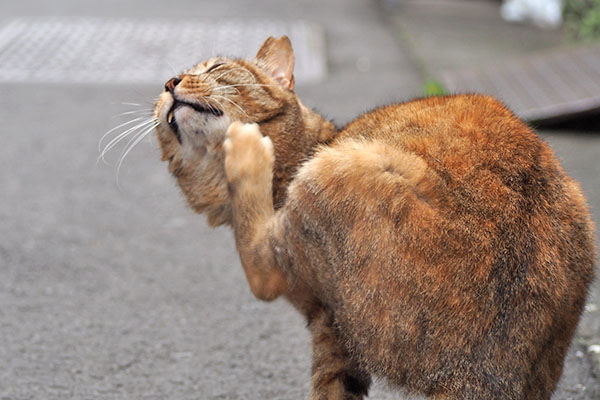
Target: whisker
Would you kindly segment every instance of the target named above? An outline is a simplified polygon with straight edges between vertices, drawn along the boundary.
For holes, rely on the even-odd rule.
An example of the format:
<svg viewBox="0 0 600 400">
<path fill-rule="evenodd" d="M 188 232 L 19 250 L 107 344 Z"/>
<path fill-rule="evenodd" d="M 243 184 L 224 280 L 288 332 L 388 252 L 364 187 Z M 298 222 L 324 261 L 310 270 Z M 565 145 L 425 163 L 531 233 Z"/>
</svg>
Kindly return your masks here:
<svg viewBox="0 0 600 400">
<path fill-rule="evenodd" d="M 222 103 L 215 99 L 210 97 L 206 97 L 207 102 L 210 104 L 211 101 L 217 103 L 217 104 L 221 110 L 223 110 L 225 109 Z"/>
<path fill-rule="evenodd" d="M 117 172 L 116 177 L 118 186 L 119 182 L 119 175 L 121 167 L 127 155 L 161 122 L 155 120 L 153 124 L 146 128 L 141 132 L 139 132 L 129 141 L 127 146 L 123 152 L 120 158 L 117 168 Z"/>
<path fill-rule="evenodd" d="M 177 71 L 174 67 L 170 62 L 167 62 L 168 65 L 171 70 L 171 71 L 173 75 L 173 76 L 177 76 L 178 75 Z"/>
<path fill-rule="evenodd" d="M 124 112 L 117 115 L 117 117 L 120 116 L 130 115 L 135 114 L 150 113 L 154 110 L 150 109 L 143 109 L 141 110 L 136 110 Z"/>
<path fill-rule="evenodd" d="M 144 136 L 153 129 L 154 129 L 155 125 L 154 124 L 149 126 L 148 126 L 135 133 L 131 139 L 128 142 L 121 154 L 119 162 L 119 167 L 121 165 L 124 158 L 131 150 L 134 145 L 139 142 L 136 141 L 141 137 Z M 132 147 L 132 143 L 134 143 L 133 145 Z"/>
<path fill-rule="evenodd" d="M 246 117 L 249 121 L 254 122 L 250 116 L 246 113 L 244 109 L 240 107 L 240 106 L 230 99 L 224 96 L 213 94 L 212 94 L 208 97 L 212 96 L 216 96 L 230 102 L 230 103 L 242 112 Z"/>
<path fill-rule="evenodd" d="M 149 125 L 157 121 L 153 118 L 149 119 L 149 120 L 139 124 L 134 127 L 132 127 L 120 134 L 116 137 L 106 146 L 105 151 L 109 151 L 116 145 L 123 140 L 128 136 L 132 135 L 136 131 L 141 129 L 145 129 Z"/>
<path fill-rule="evenodd" d="M 247 73 L 252 77 L 255 82 L 256 80 L 256 79 L 254 75 L 249 71 L 245 68 L 241 67 L 237 67 L 226 71 L 219 75 L 218 77 L 214 78 L 217 81 L 221 78 L 227 74 L 235 71 L 242 70 Z"/>
<path fill-rule="evenodd" d="M 272 87 L 276 87 L 280 85 L 276 84 L 261 84 L 255 83 L 257 84 L 238 84 L 226 85 L 222 87 L 243 87 L 247 86 Z"/>
<path fill-rule="evenodd" d="M 128 136 L 132 134 L 137 130 L 142 129 L 146 129 L 147 126 L 155 124 L 158 125 L 159 121 L 154 118 L 145 121 L 136 125 L 136 126 L 132 127 L 121 133 L 111 140 L 102 151 L 97 161 L 101 160 L 106 163 L 105 156 L 109 151 Z"/>
<path fill-rule="evenodd" d="M 149 124 L 155 119 L 151 118 L 149 119 L 129 128 L 112 139 L 106 146 L 103 151 L 103 155 L 104 154 L 108 151 L 124 138 L 136 130 L 141 128 L 148 124 Z"/>
<path fill-rule="evenodd" d="M 239 94 L 240 93 L 237 87 L 274 87 L 279 86 L 276 84 L 234 84 L 230 85 L 225 85 L 219 86 L 211 90 L 224 90 L 232 88 L 236 90 Z"/>
<path fill-rule="evenodd" d="M 230 89 L 230 88 L 235 90 L 236 91 L 238 95 L 242 95 L 241 94 L 240 90 L 235 87 L 223 85 L 224 86 L 220 86 L 215 88 L 210 89 L 213 90 L 211 91 L 218 90 Z"/>
<path fill-rule="evenodd" d="M 99 141 L 98 146 L 98 150 L 99 152 L 102 146 L 102 143 L 106 137 L 107 136 L 111 133 L 118 129 L 130 124 L 134 123 L 140 120 L 146 118 L 142 116 L 143 117 L 138 117 L 126 122 L 119 125 L 111 129 L 103 135 Z"/>
</svg>

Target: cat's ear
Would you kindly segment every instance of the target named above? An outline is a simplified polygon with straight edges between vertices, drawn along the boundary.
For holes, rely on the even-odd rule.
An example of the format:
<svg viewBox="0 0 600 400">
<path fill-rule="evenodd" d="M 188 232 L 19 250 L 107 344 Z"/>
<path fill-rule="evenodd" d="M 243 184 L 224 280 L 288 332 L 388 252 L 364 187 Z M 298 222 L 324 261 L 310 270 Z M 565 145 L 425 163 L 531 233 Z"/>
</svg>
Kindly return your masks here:
<svg viewBox="0 0 600 400">
<path fill-rule="evenodd" d="M 258 51 L 256 57 L 256 61 L 269 72 L 272 77 L 276 80 L 284 87 L 290 90 L 294 90 L 294 78 L 293 74 L 294 62 L 294 55 L 291 43 L 287 36 L 283 36 L 277 39 L 271 36 L 267 38 Z"/>
</svg>

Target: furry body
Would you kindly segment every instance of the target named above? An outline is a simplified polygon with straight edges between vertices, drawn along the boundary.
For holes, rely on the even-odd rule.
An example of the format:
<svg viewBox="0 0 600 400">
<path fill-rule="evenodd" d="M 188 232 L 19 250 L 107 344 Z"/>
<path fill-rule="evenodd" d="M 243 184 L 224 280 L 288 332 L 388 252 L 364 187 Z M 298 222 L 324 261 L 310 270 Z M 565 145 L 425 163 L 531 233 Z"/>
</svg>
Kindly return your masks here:
<svg viewBox="0 0 600 400">
<path fill-rule="evenodd" d="M 211 116 L 190 125 L 209 128 L 181 130 L 183 140 L 178 144 L 168 126 L 157 131 L 164 156 L 193 208 L 208 214 L 211 224 L 231 224 L 250 289 L 259 299 L 270 300 L 283 295 L 306 317 L 313 339 L 313 370 L 311 399 L 360 399 L 367 393 L 372 373 L 408 390 L 436 398 L 469 399 L 475 398 L 548 399 L 561 375 L 564 357 L 576 327 L 594 271 L 595 255 L 593 229 L 583 195 L 577 184 L 565 174 L 549 147 L 499 102 L 490 97 L 470 95 L 429 98 L 380 108 L 357 118 L 340 131 L 304 106 L 293 93 L 289 41 L 269 38 L 258 53 L 256 62 L 230 61 L 252 74 L 251 84 L 242 75 L 229 79 L 247 86 L 231 97 L 246 115 L 228 106 L 217 124 Z M 169 88 L 157 103 L 157 117 L 164 121 L 175 99 L 193 92 L 208 100 L 217 86 L 207 78 L 212 60 L 187 73 L 175 89 Z M 259 122 L 253 125 L 234 122 L 225 133 L 221 127 L 232 121 Z M 181 126 L 191 119 L 174 113 Z M 206 137 L 199 145 L 197 135 Z"/>
</svg>

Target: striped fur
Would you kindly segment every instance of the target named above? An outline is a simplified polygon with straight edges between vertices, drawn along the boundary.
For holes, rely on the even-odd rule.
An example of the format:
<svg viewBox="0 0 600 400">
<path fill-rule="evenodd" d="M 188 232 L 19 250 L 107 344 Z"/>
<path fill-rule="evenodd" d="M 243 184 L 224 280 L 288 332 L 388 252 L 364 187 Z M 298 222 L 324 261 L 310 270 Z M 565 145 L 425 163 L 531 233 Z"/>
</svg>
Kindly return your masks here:
<svg viewBox="0 0 600 400">
<path fill-rule="evenodd" d="M 225 120 L 203 119 L 183 134 L 205 136 L 179 144 L 165 120 L 173 94 L 165 92 L 157 104 L 158 135 L 163 154 L 193 209 L 207 214 L 211 224 L 228 224 L 233 228 L 240 257 L 250 288 L 258 299 L 271 300 L 283 295 L 306 317 L 313 343 L 313 358 L 311 399 L 363 399 L 374 374 L 405 390 L 438 399 L 549 399 L 560 377 L 564 358 L 580 317 L 594 272 L 595 254 L 593 228 L 584 197 L 577 183 L 567 176 L 549 147 L 529 128 L 494 98 L 476 95 L 445 96 L 386 106 L 362 115 L 340 130 L 303 105 L 293 92 L 293 55 L 287 38 L 266 40 L 255 61 L 211 59 L 182 75 L 180 95 L 208 102 L 218 86 L 238 85 L 221 104 Z M 187 118 L 199 118 L 180 113 L 183 127 Z M 223 122 L 238 121 L 223 129 Z M 226 63 L 207 73 L 218 62 Z"/>
</svg>

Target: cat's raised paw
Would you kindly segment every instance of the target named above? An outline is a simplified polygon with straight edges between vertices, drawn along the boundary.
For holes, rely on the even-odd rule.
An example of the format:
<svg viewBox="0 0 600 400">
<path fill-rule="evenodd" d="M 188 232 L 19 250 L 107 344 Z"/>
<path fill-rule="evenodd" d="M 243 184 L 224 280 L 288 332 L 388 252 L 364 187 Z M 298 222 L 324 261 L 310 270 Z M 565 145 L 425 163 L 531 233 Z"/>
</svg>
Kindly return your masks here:
<svg viewBox="0 0 600 400">
<path fill-rule="evenodd" d="M 225 153 L 225 170 L 229 183 L 236 183 L 240 181 L 245 181 L 257 184 L 267 184 L 271 182 L 274 157 L 273 144 L 269 137 L 263 136 L 260 132 L 258 124 L 246 124 L 239 122 L 233 122 L 228 128 L 223 146 Z"/>
</svg>

